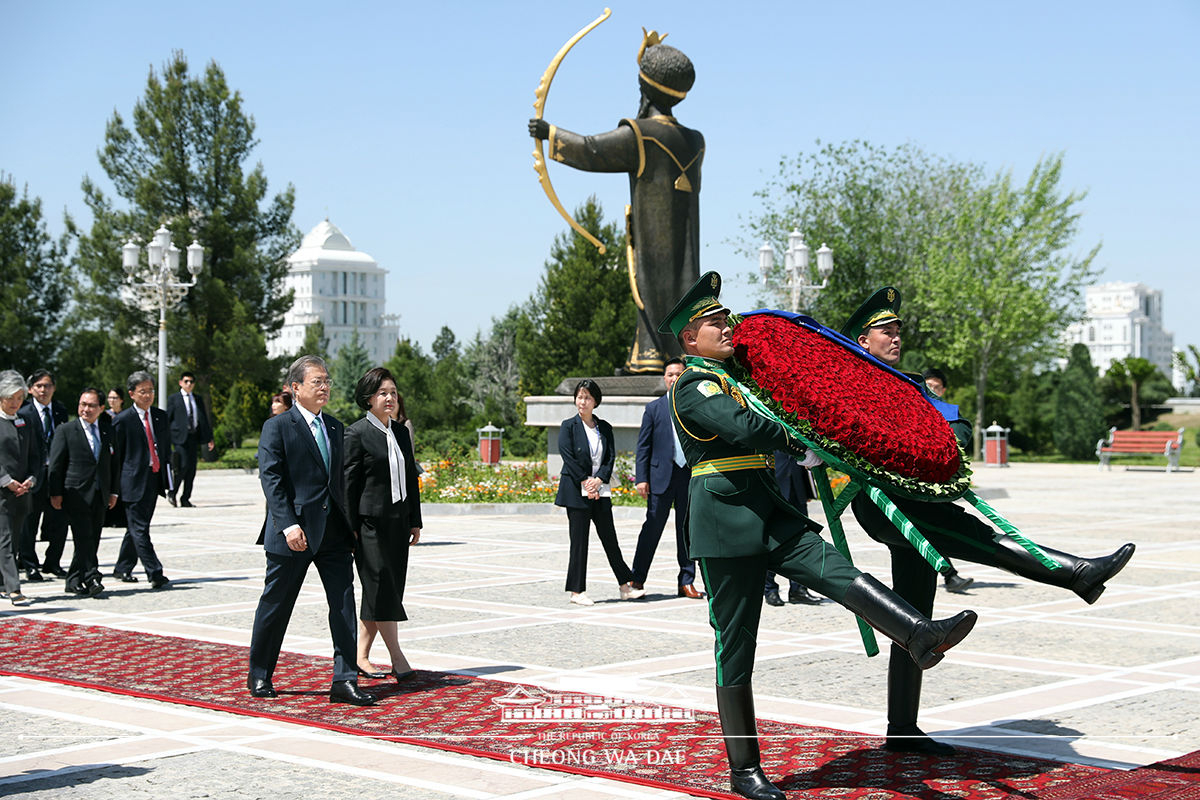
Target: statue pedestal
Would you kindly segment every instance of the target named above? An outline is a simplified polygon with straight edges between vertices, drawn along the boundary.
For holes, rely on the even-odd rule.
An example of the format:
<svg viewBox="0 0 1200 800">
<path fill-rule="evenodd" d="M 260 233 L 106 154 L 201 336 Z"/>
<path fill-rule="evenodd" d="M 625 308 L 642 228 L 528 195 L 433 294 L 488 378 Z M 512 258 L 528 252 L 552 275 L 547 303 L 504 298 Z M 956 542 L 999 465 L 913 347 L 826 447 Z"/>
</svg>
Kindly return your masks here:
<svg viewBox="0 0 1200 800">
<path fill-rule="evenodd" d="M 613 426 L 615 445 L 618 456 L 635 453 L 638 434 L 646 404 L 665 393 L 666 389 L 661 376 L 617 376 L 593 378 L 603 394 L 601 403 L 595 414 Z M 563 421 L 576 415 L 572 390 L 581 378 L 565 378 L 551 395 L 525 397 L 526 411 L 526 425 L 546 428 L 548 475 L 556 476 L 561 472 L 562 460 L 558 450 L 559 427 Z"/>
</svg>

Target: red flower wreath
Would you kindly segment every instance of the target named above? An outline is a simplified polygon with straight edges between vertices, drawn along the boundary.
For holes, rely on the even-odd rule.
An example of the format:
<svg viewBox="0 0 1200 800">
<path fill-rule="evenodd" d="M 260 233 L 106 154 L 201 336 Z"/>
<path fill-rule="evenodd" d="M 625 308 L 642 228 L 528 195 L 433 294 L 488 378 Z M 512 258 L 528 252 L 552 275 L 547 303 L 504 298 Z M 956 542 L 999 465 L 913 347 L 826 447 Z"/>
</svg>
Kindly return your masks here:
<svg viewBox="0 0 1200 800">
<path fill-rule="evenodd" d="M 922 494 L 948 494 L 950 481 L 965 486 L 967 474 L 960 448 L 948 422 L 913 385 L 847 350 L 842 344 L 785 318 L 765 313 L 736 319 L 733 336 L 737 360 L 748 373 L 746 382 L 764 403 L 823 449 L 861 471 Z"/>
</svg>

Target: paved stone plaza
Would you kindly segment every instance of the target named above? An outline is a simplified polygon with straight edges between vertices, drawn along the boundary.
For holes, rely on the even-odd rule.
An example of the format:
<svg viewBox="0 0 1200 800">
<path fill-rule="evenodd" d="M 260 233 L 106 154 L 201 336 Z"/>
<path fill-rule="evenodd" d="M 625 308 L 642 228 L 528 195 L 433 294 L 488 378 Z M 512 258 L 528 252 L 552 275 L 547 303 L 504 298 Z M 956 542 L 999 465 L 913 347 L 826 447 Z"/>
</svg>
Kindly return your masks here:
<svg viewBox="0 0 1200 800">
<path fill-rule="evenodd" d="M 1127 540 L 1138 542 L 1137 555 L 1094 607 L 1072 595 L 969 563 L 957 566 L 976 581 L 967 596 L 938 592 L 941 615 L 972 607 L 981 617 L 973 634 L 926 676 L 923 727 L 964 744 L 1113 767 L 1142 765 L 1200 748 L 1200 474 L 1020 464 L 1007 469 L 979 469 L 976 484 L 998 510 L 1038 541 L 1084 555 L 1106 554 Z M 27 798 L 273 798 L 669 798 L 683 795 L 288 724 L 121 696 L 32 680 L 0 677 L 0 795 Z M 563 589 L 567 556 L 566 514 L 552 507 L 470 509 L 426 507 L 422 542 L 412 553 L 402 639 L 413 666 L 714 709 L 712 639 L 704 602 L 675 598 L 673 544 L 663 537 L 644 601 L 622 602 L 597 543 L 589 559 L 592 608 L 569 606 Z M 67 596 L 60 581 L 25 585 L 35 604 L 27 609 L 0 608 L 3 619 L 26 613 L 52 620 L 246 645 L 263 574 L 263 552 L 254 543 L 264 511 L 256 476 L 236 472 L 203 472 L 197 479 L 194 510 L 160 504 L 152 534 L 172 586 L 164 591 L 107 581 L 108 592 L 97 600 Z M 865 658 L 852 615 L 829 602 L 817 607 L 764 608 L 755 681 L 759 716 L 878 735 L 883 729 L 885 657 Z M 323 594 L 314 569 L 295 612 L 285 650 L 330 655 Z M 847 513 L 847 531 L 857 564 L 888 581 L 886 551 L 866 538 Z M 620 509 L 617 522 L 623 552 L 631 559 L 641 510 Z M 111 571 L 120 533 L 106 529 L 100 552 L 102 569 Z M 376 643 L 375 661 L 386 665 L 383 643 Z M 276 685 L 288 689 L 288 675 L 276 674 Z"/>
</svg>

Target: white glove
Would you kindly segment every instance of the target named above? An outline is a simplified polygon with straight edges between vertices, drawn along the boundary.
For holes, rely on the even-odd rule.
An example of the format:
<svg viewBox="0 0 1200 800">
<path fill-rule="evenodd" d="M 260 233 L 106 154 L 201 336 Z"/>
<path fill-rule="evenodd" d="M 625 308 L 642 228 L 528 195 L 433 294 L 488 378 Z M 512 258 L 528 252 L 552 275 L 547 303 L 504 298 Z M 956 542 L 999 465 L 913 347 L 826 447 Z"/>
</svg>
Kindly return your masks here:
<svg viewBox="0 0 1200 800">
<path fill-rule="evenodd" d="M 812 450 L 808 450 L 803 459 L 799 461 L 800 465 L 806 468 L 810 468 L 818 466 L 822 466 L 824 462 L 816 452 Z"/>
</svg>

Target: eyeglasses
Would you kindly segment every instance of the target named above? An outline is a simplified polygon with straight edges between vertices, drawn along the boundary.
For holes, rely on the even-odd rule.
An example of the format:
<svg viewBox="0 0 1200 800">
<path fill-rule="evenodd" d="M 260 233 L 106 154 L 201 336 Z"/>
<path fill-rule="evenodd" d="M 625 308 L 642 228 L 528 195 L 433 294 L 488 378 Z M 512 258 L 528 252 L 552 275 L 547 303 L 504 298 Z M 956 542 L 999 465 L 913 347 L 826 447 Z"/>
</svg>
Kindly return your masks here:
<svg viewBox="0 0 1200 800">
<path fill-rule="evenodd" d="M 80 402 L 79 405 L 80 408 L 99 408 L 100 404 L 96 403 L 92 403 Z"/>
<path fill-rule="evenodd" d="M 310 381 L 306 381 L 306 384 L 316 389 L 327 388 L 331 388 L 332 382 L 329 378 L 324 379 L 315 379 Z"/>
<path fill-rule="evenodd" d="M 194 380 L 190 378 L 183 378 L 182 380 L 181 378 L 181 383 L 185 383 L 192 384 L 194 383 Z"/>
<path fill-rule="evenodd" d="M 150 395 L 154 394 L 154 388 L 139 388 L 132 391 L 131 394 L 143 396 Z"/>
</svg>

